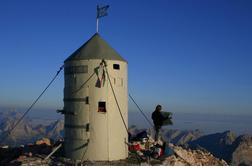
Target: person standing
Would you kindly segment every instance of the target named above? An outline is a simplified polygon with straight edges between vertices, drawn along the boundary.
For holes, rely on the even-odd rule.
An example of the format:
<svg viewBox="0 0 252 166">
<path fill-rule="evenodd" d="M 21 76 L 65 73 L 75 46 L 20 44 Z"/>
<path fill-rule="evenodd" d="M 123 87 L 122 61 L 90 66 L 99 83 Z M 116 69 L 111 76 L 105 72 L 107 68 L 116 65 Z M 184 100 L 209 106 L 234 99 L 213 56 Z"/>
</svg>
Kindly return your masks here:
<svg viewBox="0 0 252 166">
<path fill-rule="evenodd" d="M 163 116 L 161 112 L 162 108 L 162 106 L 161 105 L 157 105 L 155 110 L 152 114 L 152 119 L 154 124 L 155 134 L 155 141 L 159 140 L 158 139 L 159 133 L 161 128 L 163 124 L 163 121 L 167 119 L 167 118 Z"/>
</svg>

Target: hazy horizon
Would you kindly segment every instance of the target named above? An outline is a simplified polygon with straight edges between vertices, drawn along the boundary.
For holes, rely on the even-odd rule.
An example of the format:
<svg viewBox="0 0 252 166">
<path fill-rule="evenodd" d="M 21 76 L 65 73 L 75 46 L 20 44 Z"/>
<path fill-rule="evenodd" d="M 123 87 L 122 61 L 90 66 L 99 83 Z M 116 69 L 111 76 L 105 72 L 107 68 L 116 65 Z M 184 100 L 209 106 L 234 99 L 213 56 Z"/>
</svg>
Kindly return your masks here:
<svg viewBox="0 0 252 166">
<path fill-rule="evenodd" d="M 229 130 L 236 133 L 237 135 L 244 134 L 248 134 L 252 135 L 252 127 L 251 123 L 252 115 L 230 115 L 218 113 L 217 114 L 213 113 L 191 113 L 173 112 L 173 120 L 174 124 L 171 126 L 165 126 L 164 128 L 183 130 L 199 130 L 205 134 L 210 134 L 219 132 L 223 132 Z M 63 115 L 59 114 L 54 110 L 42 109 L 35 109 L 30 112 L 27 116 L 31 119 L 53 120 L 62 119 L 65 117 Z M 129 111 L 129 127 L 135 125 L 139 128 L 145 129 L 150 128 L 149 124 L 140 112 L 136 110 L 137 111 Z M 152 111 L 144 111 L 145 114 L 152 123 L 151 116 Z M 11 111 L 15 109 L 2 108 L 0 106 L 0 111 Z M 25 110 L 20 109 L 16 109 L 17 112 L 23 113 Z"/>
</svg>

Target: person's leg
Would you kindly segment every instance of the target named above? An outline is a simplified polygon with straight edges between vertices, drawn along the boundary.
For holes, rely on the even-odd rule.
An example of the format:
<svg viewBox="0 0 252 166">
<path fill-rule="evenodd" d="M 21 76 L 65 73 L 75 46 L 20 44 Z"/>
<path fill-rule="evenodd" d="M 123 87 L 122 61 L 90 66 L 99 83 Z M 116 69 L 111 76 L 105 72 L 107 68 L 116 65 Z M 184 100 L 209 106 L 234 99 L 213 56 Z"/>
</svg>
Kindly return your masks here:
<svg viewBox="0 0 252 166">
<path fill-rule="evenodd" d="M 155 141 L 159 140 L 158 139 L 159 134 L 160 126 L 155 126 Z"/>
</svg>

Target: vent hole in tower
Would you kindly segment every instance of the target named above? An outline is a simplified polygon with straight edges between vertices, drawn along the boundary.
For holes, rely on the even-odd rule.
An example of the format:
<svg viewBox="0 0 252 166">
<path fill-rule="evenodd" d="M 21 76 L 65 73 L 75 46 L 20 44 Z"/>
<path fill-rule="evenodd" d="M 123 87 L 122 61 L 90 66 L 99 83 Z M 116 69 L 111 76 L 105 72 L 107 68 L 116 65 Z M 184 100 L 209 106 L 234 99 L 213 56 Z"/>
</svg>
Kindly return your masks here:
<svg viewBox="0 0 252 166">
<path fill-rule="evenodd" d="M 101 101 L 99 102 L 98 103 L 98 112 L 105 113 L 106 113 L 106 102 Z"/>
<path fill-rule="evenodd" d="M 113 64 L 113 69 L 118 70 L 120 70 L 120 65 L 118 64 Z"/>
</svg>

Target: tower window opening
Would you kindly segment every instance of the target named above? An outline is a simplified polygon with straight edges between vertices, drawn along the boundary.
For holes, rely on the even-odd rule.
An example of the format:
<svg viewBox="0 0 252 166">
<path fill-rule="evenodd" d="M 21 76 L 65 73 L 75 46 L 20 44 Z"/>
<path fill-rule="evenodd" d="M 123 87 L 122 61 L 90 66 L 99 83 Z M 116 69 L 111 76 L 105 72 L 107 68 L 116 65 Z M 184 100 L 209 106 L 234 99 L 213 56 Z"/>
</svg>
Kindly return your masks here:
<svg viewBox="0 0 252 166">
<path fill-rule="evenodd" d="M 106 102 L 98 102 L 98 112 L 104 113 L 108 112 L 106 110 Z"/>
<path fill-rule="evenodd" d="M 113 69 L 118 70 L 120 70 L 120 65 L 118 64 L 113 64 Z"/>
</svg>

